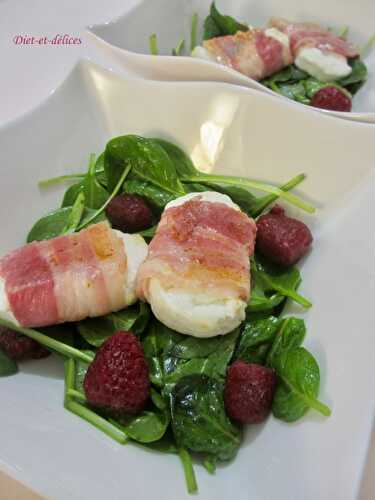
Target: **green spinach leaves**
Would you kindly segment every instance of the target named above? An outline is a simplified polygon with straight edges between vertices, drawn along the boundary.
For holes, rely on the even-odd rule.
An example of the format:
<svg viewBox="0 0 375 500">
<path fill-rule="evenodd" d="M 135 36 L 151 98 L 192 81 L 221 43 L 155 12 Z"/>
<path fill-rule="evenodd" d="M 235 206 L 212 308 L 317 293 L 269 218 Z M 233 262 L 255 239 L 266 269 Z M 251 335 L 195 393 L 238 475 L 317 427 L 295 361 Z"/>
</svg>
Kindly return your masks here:
<svg viewBox="0 0 375 500">
<path fill-rule="evenodd" d="M 225 411 L 223 397 L 223 386 L 219 381 L 205 375 L 195 374 L 181 378 L 174 388 L 171 395 L 171 405 L 172 427 L 178 445 L 192 451 L 212 456 L 222 460 L 230 460 L 234 457 L 241 443 L 241 432 L 229 419 Z"/>
<path fill-rule="evenodd" d="M 246 25 L 237 21 L 233 17 L 226 15 L 222 15 L 216 7 L 215 2 L 212 2 L 210 9 L 210 13 L 208 17 L 204 20 L 204 39 L 207 40 L 215 37 L 229 35 L 235 35 L 239 31 L 248 31 L 250 27 Z"/>
<path fill-rule="evenodd" d="M 18 367 L 16 362 L 9 357 L 0 349 L 0 377 L 9 376 L 14 374 L 18 372 Z"/>
<path fill-rule="evenodd" d="M 321 413 L 325 416 L 329 416 L 331 412 L 327 406 L 317 400 L 320 383 L 320 374 L 319 367 L 315 359 L 306 349 L 301 347 L 291 350 L 285 350 L 273 360 L 272 365 L 275 369 L 280 380 L 280 382 L 276 390 L 272 407 L 272 411 L 275 417 L 288 422 L 292 422 L 300 418 L 311 408 Z"/>
</svg>

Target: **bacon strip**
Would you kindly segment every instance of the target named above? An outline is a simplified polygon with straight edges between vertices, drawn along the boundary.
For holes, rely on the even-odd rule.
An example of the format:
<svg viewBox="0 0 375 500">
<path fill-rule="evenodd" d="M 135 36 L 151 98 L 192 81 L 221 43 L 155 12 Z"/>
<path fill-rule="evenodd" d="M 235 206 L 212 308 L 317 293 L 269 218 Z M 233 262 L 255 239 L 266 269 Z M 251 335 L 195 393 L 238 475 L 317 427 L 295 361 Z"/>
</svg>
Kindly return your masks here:
<svg viewBox="0 0 375 500">
<path fill-rule="evenodd" d="M 267 35 L 266 29 L 253 29 L 246 32 L 238 32 L 234 35 L 217 37 L 204 41 L 203 45 L 216 59 L 219 63 L 232 68 L 255 80 L 261 80 L 292 64 L 301 48 L 312 47 L 317 48 L 325 52 L 332 52 L 350 58 L 358 56 L 359 52 L 354 46 L 342 38 L 336 36 L 327 30 L 313 23 L 293 23 L 281 18 L 270 18 L 269 27 L 277 29 L 289 37 L 289 48 L 273 37 Z"/>
<path fill-rule="evenodd" d="M 260 80 L 280 70 L 293 62 L 290 51 L 279 41 L 274 38 L 266 35 L 265 30 L 255 29 L 244 32 L 238 32 L 234 35 L 218 37 L 208 40 L 203 43 L 204 47 L 212 54 L 216 57 L 217 61 L 238 71 L 247 76 L 256 80 Z"/>
<path fill-rule="evenodd" d="M 249 256 L 253 254 L 256 230 L 255 222 L 243 213 L 222 203 L 202 201 L 200 195 L 179 206 L 168 208 L 163 214 L 155 236 L 149 246 L 148 257 L 139 269 L 137 279 L 137 292 L 139 297 L 149 300 L 149 286 L 151 278 L 159 278 L 164 288 L 174 288 L 194 293 L 204 290 L 207 295 L 213 294 L 218 298 L 238 297 L 246 301 L 249 297 L 250 289 Z"/>
<path fill-rule="evenodd" d="M 324 52 L 332 52 L 343 56 L 347 58 L 352 58 L 359 55 L 358 50 L 351 44 L 342 38 L 336 36 L 332 33 L 316 24 L 310 23 L 293 23 L 281 18 L 271 18 L 268 25 L 277 29 L 289 36 L 290 43 L 290 47 L 293 57 L 297 57 L 299 50 L 303 48 L 310 47 L 318 48 Z"/>
<path fill-rule="evenodd" d="M 27 245 L 10 253 L 0 261 L 0 275 L 6 280 L 6 291 L 11 309 L 14 315 L 21 325 L 26 326 L 38 326 L 57 323 L 59 318 L 58 311 L 57 299 L 54 293 L 54 284 L 52 272 L 48 263 L 41 253 L 41 249 L 45 246 L 46 242 L 28 244 Z"/>
<path fill-rule="evenodd" d="M 120 309 L 128 305 L 124 287 L 127 269 L 127 263 L 123 242 L 106 223 L 100 223 L 78 233 L 60 237 L 46 241 L 32 243 L 12 252 L 0 260 L 0 277 L 5 280 L 5 288 L 11 309 L 18 322 L 23 326 L 33 327 L 50 325 L 68 321 L 76 321 L 89 317 L 100 316 Z"/>
</svg>

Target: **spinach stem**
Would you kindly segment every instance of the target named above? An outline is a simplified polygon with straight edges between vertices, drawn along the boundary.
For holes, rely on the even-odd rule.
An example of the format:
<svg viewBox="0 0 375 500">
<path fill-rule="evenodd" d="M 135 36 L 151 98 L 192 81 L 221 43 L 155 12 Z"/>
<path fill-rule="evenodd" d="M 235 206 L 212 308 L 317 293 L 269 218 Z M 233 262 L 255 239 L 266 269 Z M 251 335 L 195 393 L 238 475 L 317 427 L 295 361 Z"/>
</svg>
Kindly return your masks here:
<svg viewBox="0 0 375 500">
<path fill-rule="evenodd" d="M 64 363 L 64 401 L 66 401 L 69 396 L 69 391 L 70 391 L 74 388 L 75 382 L 75 363 L 73 359 L 71 358 L 67 358 Z"/>
<path fill-rule="evenodd" d="M 127 442 L 127 438 L 125 434 L 119 429 L 108 421 L 91 410 L 79 403 L 67 398 L 65 402 L 65 408 L 88 422 L 103 432 L 116 441 L 121 444 L 125 444 Z"/>
<path fill-rule="evenodd" d="M 369 55 L 370 51 L 371 51 L 373 46 L 375 43 L 375 33 L 368 41 L 360 50 L 360 56 L 362 59 Z"/>
<path fill-rule="evenodd" d="M 43 345 L 49 349 L 70 358 L 78 359 L 87 363 L 92 363 L 93 357 L 73 347 L 58 341 L 42 333 L 32 329 L 19 326 L 0 318 L 0 325 L 23 334 L 28 337 L 29 337 Z"/>
<path fill-rule="evenodd" d="M 206 457 L 203 461 L 203 465 L 210 475 L 211 474 L 215 474 L 216 468 L 216 464 L 214 460 L 210 457 Z"/>
<path fill-rule="evenodd" d="M 105 419 L 86 407 L 72 399 L 72 397 L 77 398 L 84 398 L 83 394 L 74 389 L 75 383 L 75 363 L 73 359 L 68 359 L 65 363 L 65 392 L 64 407 L 68 410 L 85 420 L 121 444 L 123 444 L 127 441 L 127 437 L 122 431 Z"/>
<path fill-rule="evenodd" d="M 82 174 L 77 173 L 75 174 L 71 174 L 45 179 L 38 182 L 38 186 L 41 187 L 46 187 L 57 184 L 72 180 L 79 179 L 83 178 L 86 175 L 82 173 Z"/>
<path fill-rule="evenodd" d="M 196 47 L 197 43 L 197 37 L 198 19 L 198 15 L 199 14 L 195 13 L 192 15 L 191 28 L 191 32 L 190 49 L 191 51 Z"/>
<path fill-rule="evenodd" d="M 154 32 L 154 34 L 151 34 L 149 38 L 149 43 L 150 53 L 153 55 L 157 55 L 159 54 L 158 50 L 157 41 L 157 36 Z"/>
<path fill-rule="evenodd" d="M 329 407 L 318 400 L 316 399 L 312 400 L 309 400 L 309 405 L 314 409 L 319 412 L 323 415 L 327 417 L 329 417 L 331 414 L 331 410 Z"/>
<path fill-rule="evenodd" d="M 188 451 L 184 448 L 180 448 L 178 452 L 181 461 L 183 466 L 185 477 L 188 492 L 191 494 L 197 492 L 198 490 L 197 484 L 192 462 L 191 457 Z"/>
<path fill-rule="evenodd" d="M 80 192 L 77 197 L 73 205 L 66 224 L 61 232 L 61 236 L 62 235 L 73 233 L 80 222 L 81 221 L 85 206 L 85 196 L 83 192 Z"/>
<path fill-rule="evenodd" d="M 338 35 L 340 37 L 346 40 L 349 33 L 349 26 L 344 26 L 340 31 Z"/>
<path fill-rule="evenodd" d="M 331 416 L 331 409 L 326 405 L 321 402 L 317 399 L 312 397 L 305 396 L 302 392 L 298 390 L 298 388 L 290 384 L 283 376 L 279 374 L 280 378 L 291 391 L 297 393 L 300 398 L 304 401 L 306 405 L 313 409 L 314 409 L 323 415 L 327 417 Z"/>
<path fill-rule="evenodd" d="M 313 206 L 305 202 L 294 195 L 277 187 L 260 182 L 241 177 L 229 177 L 224 175 L 204 174 L 203 173 L 196 176 L 188 177 L 182 180 L 190 182 L 198 182 L 202 183 L 209 182 L 214 182 L 236 186 L 240 185 L 246 188 L 255 189 L 269 193 L 284 199 L 293 205 L 309 213 L 314 213 L 315 209 Z"/>
<path fill-rule="evenodd" d="M 180 56 L 181 53 L 184 48 L 185 44 L 185 40 L 182 38 L 177 44 L 175 48 L 172 49 L 172 55 L 176 56 Z"/>
<path fill-rule="evenodd" d="M 262 197 L 261 202 L 258 208 L 254 213 L 254 217 L 256 217 L 262 213 L 269 205 L 278 199 L 278 196 L 273 194 Z M 299 174 L 283 185 L 279 187 L 283 191 L 288 191 L 292 189 L 301 183 L 305 180 L 306 176 L 305 174 Z"/>
<path fill-rule="evenodd" d="M 52 178 L 44 179 L 38 182 L 38 186 L 41 187 L 47 187 L 51 185 L 57 184 L 72 180 L 85 178 L 86 174 L 87 173 L 72 173 L 74 174 L 69 174 L 61 176 L 53 177 Z M 99 169 L 95 170 L 95 174 L 103 173 L 104 172 L 104 168 Z"/>
<path fill-rule="evenodd" d="M 85 395 L 81 392 L 75 389 L 71 388 L 69 388 L 66 393 L 66 396 L 71 398 L 79 400 L 82 403 L 86 403 L 87 401 Z"/>
<path fill-rule="evenodd" d="M 123 173 L 113 191 L 109 197 L 106 201 L 100 208 L 95 211 L 93 215 L 89 218 L 76 229 L 76 231 L 78 231 L 82 229 L 88 225 L 99 215 L 104 211 L 107 206 L 111 201 L 117 194 L 121 188 L 131 168 L 131 165 L 128 165 L 125 169 Z"/>
</svg>

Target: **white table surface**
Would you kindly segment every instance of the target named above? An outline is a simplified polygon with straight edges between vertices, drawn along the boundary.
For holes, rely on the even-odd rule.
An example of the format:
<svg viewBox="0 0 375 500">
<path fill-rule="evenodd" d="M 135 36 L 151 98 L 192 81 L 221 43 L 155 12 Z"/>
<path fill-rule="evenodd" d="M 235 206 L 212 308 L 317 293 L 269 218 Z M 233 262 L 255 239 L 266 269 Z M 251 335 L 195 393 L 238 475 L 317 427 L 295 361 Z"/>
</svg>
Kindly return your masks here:
<svg viewBox="0 0 375 500">
<path fill-rule="evenodd" d="M 123 74 L 125 73 L 106 60 L 85 34 L 85 26 L 92 24 L 105 22 L 125 13 L 141 2 L 140 0 L 0 0 L 0 59 L 1 63 L 0 80 L 0 126 L 5 124 L 31 110 L 46 98 L 63 81 L 77 61 L 82 58 L 87 58 Z M 13 40 L 16 35 L 40 36 L 52 38 L 58 33 L 82 38 L 82 45 L 60 46 L 16 45 Z M 369 500 L 375 497 L 368 479 L 372 478 L 375 468 L 375 443 L 372 443 L 360 500 Z M 28 497 L 24 490 L 18 490 L 18 498 L 36 498 L 32 494 Z"/>
</svg>

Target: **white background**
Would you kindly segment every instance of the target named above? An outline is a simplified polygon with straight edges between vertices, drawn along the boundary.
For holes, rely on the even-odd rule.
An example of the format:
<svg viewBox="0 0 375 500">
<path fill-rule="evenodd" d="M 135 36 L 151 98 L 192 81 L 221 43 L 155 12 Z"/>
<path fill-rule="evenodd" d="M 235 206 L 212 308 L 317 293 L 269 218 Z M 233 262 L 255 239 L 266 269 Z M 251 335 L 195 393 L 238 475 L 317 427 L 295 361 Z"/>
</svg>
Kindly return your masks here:
<svg viewBox="0 0 375 500">
<path fill-rule="evenodd" d="M 110 69 L 111 65 L 105 62 L 90 40 L 85 37 L 85 26 L 108 21 L 126 12 L 138 4 L 140 0 L 0 0 L 0 125 L 1 125 L 31 109 L 42 101 L 61 83 L 77 60 L 84 57 L 106 65 Z M 15 45 L 13 39 L 16 35 L 45 36 L 52 38 L 57 34 L 66 34 L 82 38 L 82 45 L 63 46 Z"/>
</svg>

